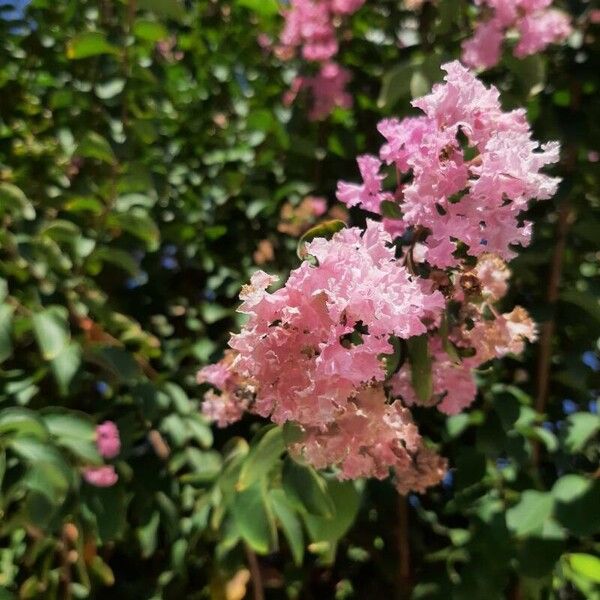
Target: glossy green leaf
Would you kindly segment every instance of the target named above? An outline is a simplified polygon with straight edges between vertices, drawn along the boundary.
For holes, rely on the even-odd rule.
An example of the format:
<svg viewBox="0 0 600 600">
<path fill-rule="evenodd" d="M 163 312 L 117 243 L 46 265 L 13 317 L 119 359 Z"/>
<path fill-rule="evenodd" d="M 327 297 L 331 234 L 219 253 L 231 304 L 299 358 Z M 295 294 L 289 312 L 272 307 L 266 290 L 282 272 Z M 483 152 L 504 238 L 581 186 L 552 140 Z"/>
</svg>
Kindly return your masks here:
<svg viewBox="0 0 600 600">
<path fill-rule="evenodd" d="M 47 439 L 49 432 L 43 421 L 36 412 L 25 408 L 17 407 L 9 407 L 0 411 L 0 436 L 16 435 L 34 437 L 43 440 Z"/>
<path fill-rule="evenodd" d="M 4 182 L 0 182 L 0 215 L 7 212 L 17 217 L 21 217 L 26 220 L 33 220 L 36 216 L 35 210 L 31 202 L 20 188 L 13 184 Z"/>
<path fill-rule="evenodd" d="M 117 54 L 117 48 L 108 42 L 104 34 L 100 32 L 87 32 L 78 35 L 71 39 L 67 45 L 67 57 L 70 59 L 80 59 L 87 58 L 104 54 Z"/>
<path fill-rule="evenodd" d="M 300 520 L 295 512 L 286 495 L 282 489 L 272 489 L 269 493 L 270 499 L 274 514 L 284 533 L 290 547 L 295 564 L 299 566 L 302 564 L 304 555 L 304 537 Z"/>
<path fill-rule="evenodd" d="M 353 481 L 340 481 L 333 479 L 327 479 L 327 492 L 333 503 L 333 513 L 327 517 L 304 514 L 303 518 L 307 527 L 311 540 L 316 543 L 326 542 L 327 546 L 324 558 L 327 562 L 331 562 L 334 557 L 333 552 L 337 543 L 348 531 L 356 519 L 360 506 L 360 496 Z"/>
<path fill-rule="evenodd" d="M 52 360 L 57 358 L 63 351 L 68 343 L 70 334 L 66 320 L 61 313 L 53 308 L 48 308 L 35 313 L 32 317 L 32 325 L 35 336 L 42 355 L 45 360 Z"/>
<path fill-rule="evenodd" d="M 102 460 L 98 452 L 95 441 L 96 440 L 95 425 L 87 415 L 73 411 L 69 411 L 65 409 L 53 409 L 42 414 L 43 421 L 58 445 L 70 451 L 87 464 L 102 464 Z"/>
<path fill-rule="evenodd" d="M 96 364 L 117 381 L 124 382 L 130 382 L 139 378 L 141 374 L 140 368 L 131 354 L 124 349 L 110 346 L 97 346 L 87 350 L 84 356 L 87 361 Z"/>
<path fill-rule="evenodd" d="M 154 21 L 142 20 L 138 20 L 134 23 L 133 32 L 136 37 L 153 42 L 157 42 L 167 38 L 169 34 L 165 26 L 161 23 Z"/>
<path fill-rule="evenodd" d="M 8 359 L 13 354 L 12 333 L 12 329 L 14 309 L 10 304 L 0 304 L 0 363 L 1 363 Z"/>
<path fill-rule="evenodd" d="M 600 558 L 591 554 L 579 553 L 572 553 L 568 555 L 569 563 L 572 569 L 582 576 L 600 585 Z"/>
<path fill-rule="evenodd" d="M 306 258 L 306 244 L 316 238 L 320 238 L 331 239 L 335 233 L 345 228 L 346 224 L 340 220 L 330 220 L 319 224 L 313 227 L 303 234 L 298 242 L 297 251 L 298 257 L 302 259 Z"/>
<path fill-rule="evenodd" d="M 275 549 L 277 545 L 277 535 L 274 517 L 263 483 L 259 481 L 252 486 L 236 493 L 232 506 L 232 513 L 238 530 L 241 536 L 249 545 L 252 549 L 261 554 L 266 554 Z"/>
<path fill-rule="evenodd" d="M 409 361 L 411 368 L 411 383 L 420 401 L 426 403 L 431 401 L 433 393 L 433 385 L 431 367 L 432 367 L 427 334 L 410 338 L 407 341 L 407 349 Z"/>
<path fill-rule="evenodd" d="M 145 242 L 146 246 L 149 251 L 153 251 L 158 248 L 160 240 L 160 233 L 158 227 L 154 221 L 145 210 L 135 208 L 126 213 L 113 213 L 107 217 L 107 225 L 112 228 L 125 231 Z"/>
<path fill-rule="evenodd" d="M 116 162 L 116 158 L 112 149 L 108 141 L 102 136 L 95 132 L 91 131 L 87 133 L 78 146 L 76 150 L 76 154 L 83 157 L 98 160 L 109 164 L 113 164 Z"/>
<path fill-rule="evenodd" d="M 258 480 L 267 476 L 273 467 L 278 461 L 285 448 L 282 428 L 278 426 L 267 426 L 255 439 L 251 445 L 249 453 L 242 466 L 238 483 L 238 489 L 242 490 L 252 485 Z"/>
<path fill-rule="evenodd" d="M 255 12 L 264 16 L 271 16 L 279 14 L 279 5 L 277 0 L 237 0 L 237 3 L 240 5 L 248 8 Z"/>
<path fill-rule="evenodd" d="M 571 415 L 567 419 L 567 431 L 565 440 L 565 444 L 568 451 L 572 453 L 576 453 L 582 451 L 591 438 L 600 431 L 600 416 L 592 413 L 576 413 Z"/>
<path fill-rule="evenodd" d="M 310 514 L 327 517 L 332 515 L 334 511 L 333 502 L 328 493 L 328 489 L 324 480 L 312 467 L 301 465 L 289 457 L 285 459 L 282 474 L 282 484 L 288 498 L 298 509 Z"/>
<path fill-rule="evenodd" d="M 527 490 L 522 493 L 520 501 L 514 506 L 508 510 L 506 514 L 508 527 L 518 536 L 525 536 L 541 530 L 546 520 L 550 518 L 553 508 L 553 499 L 552 494 L 545 492 L 541 492 L 534 490 Z"/>
</svg>

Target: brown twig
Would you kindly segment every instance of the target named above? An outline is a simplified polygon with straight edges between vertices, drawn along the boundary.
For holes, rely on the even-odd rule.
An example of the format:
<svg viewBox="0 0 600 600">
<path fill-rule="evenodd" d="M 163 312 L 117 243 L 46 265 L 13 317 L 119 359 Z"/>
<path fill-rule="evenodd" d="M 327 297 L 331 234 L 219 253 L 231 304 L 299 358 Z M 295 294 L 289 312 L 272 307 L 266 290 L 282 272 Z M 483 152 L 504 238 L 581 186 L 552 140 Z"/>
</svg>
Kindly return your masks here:
<svg viewBox="0 0 600 600">
<path fill-rule="evenodd" d="M 245 551 L 249 568 L 251 575 L 251 579 L 253 587 L 253 596 L 254 600 L 264 600 L 264 588 L 259 564 L 256 555 L 248 545 L 245 545 Z"/>
<path fill-rule="evenodd" d="M 397 545 L 399 560 L 397 576 L 397 592 L 396 597 L 400 600 L 406 600 L 411 597 L 412 587 L 410 546 L 409 535 L 409 525 L 408 502 L 406 496 L 399 496 L 397 508 L 398 516 L 398 534 Z"/>
<path fill-rule="evenodd" d="M 550 269 L 546 299 L 550 307 L 554 309 L 559 296 L 564 254 L 566 246 L 567 236 L 570 223 L 570 209 L 568 198 L 564 198 L 559 208 L 556 235 L 556 241 Z M 537 379 L 537 395 L 535 405 L 536 411 L 544 413 L 548 396 L 552 353 L 552 341 L 555 329 L 555 316 L 553 313 L 549 320 L 542 324 L 539 347 Z"/>
</svg>

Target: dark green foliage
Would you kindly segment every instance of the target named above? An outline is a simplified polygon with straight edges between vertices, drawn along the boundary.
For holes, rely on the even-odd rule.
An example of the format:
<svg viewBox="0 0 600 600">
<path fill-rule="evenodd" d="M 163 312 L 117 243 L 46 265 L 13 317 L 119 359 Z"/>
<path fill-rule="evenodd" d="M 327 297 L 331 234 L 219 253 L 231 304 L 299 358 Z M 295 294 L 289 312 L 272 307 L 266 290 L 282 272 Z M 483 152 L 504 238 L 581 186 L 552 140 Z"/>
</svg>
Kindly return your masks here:
<svg viewBox="0 0 600 600">
<path fill-rule="evenodd" d="M 449 459 L 451 474 L 441 487 L 408 499 L 406 530 L 396 492 L 385 482 L 339 482 L 291 459 L 283 450 L 296 432 L 248 419 L 230 429 L 213 431 L 199 412 L 203 389 L 194 382 L 198 367 L 219 356 L 238 320 L 235 309 L 240 288 L 250 277 L 259 240 L 268 239 L 276 255 L 264 268 L 275 274 L 297 264 L 296 241 L 277 232 L 280 207 L 313 192 L 333 200 L 337 179 L 357 180 L 354 157 L 380 146 L 375 124 L 383 116 L 409 114 L 409 102 L 441 77 L 439 64 L 458 55 L 459 43 L 470 26 L 466 1 L 444 0 L 412 14 L 395 1 L 369 2 L 351 21 L 339 60 L 353 71 L 354 109 L 337 111 L 323 124 L 308 123 L 302 99 L 292 110 L 281 103 L 294 69 L 257 45 L 261 31 L 276 37 L 281 25 L 276 0 L 216 2 L 209 0 L 33 0 L 25 24 L 0 22 L 0 514 L 0 598 L 226 598 L 227 586 L 258 552 L 268 598 L 455 598 L 599 598 L 600 491 L 598 483 L 599 295 L 600 185 L 598 163 L 591 160 L 600 140 L 598 25 L 563 47 L 520 61 L 508 56 L 483 78 L 500 86 L 506 107 L 526 106 L 537 140 L 559 139 L 563 146 L 560 195 L 535 206 L 528 217 L 535 222 L 534 243 L 514 261 L 509 307 L 518 301 L 542 324 L 541 346 L 549 349 L 549 394 L 537 404 L 539 347 L 480 371 L 481 397 L 468 413 L 449 418 L 429 413 L 421 426 Z M 81 479 L 82 467 L 101 463 L 93 438 L 95 425 L 108 419 L 118 423 L 123 449 L 114 462 L 120 481 L 109 489 L 94 488 Z M 390 374 L 406 359 L 418 369 L 422 397 L 431 396 L 426 357 L 413 342 L 389 357 Z M 549 303 L 546 287 L 558 272 L 558 300 Z M 410 577 L 398 575 L 407 562 L 401 541 L 411 543 Z M 579 23 L 586 23 L 583 2 L 568 4 Z M 397 31 L 409 29 L 416 43 L 398 44 Z M 454 360 L 461 360 L 450 340 L 443 345 Z"/>
</svg>

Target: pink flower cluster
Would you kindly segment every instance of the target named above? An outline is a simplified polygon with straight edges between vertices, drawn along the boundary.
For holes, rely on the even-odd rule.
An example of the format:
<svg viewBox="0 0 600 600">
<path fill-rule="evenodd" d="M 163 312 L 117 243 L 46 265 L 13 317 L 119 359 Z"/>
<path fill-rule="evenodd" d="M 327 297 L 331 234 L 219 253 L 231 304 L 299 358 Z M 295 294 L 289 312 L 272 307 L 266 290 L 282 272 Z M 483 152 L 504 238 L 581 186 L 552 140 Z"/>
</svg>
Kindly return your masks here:
<svg viewBox="0 0 600 600">
<path fill-rule="evenodd" d="M 116 457 L 120 453 L 121 447 L 119 432 L 115 423 L 111 421 L 105 421 L 96 427 L 96 444 L 98 451 L 102 457 L 111 459 Z M 98 467 L 89 467 L 83 470 L 84 479 L 89 483 L 97 487 L 109 487 L 115 484 L 119 478 L 112 464 Z"/>
<path fill-rule="evenodd" d="M 490 17 L 477 24 L 473 37 L 463 42 L 462 61 L 469 66 L 487 68 L 495 66 L 500 60 L 502 43 L 508 31 L 514 29 L 518 32 L 519 38 L 513 54 L 520 58 L 540 52 L 550 44 L 560 42 L 569 36 L 572 30 L 570 18 L 560 10 L 549 8 L 553 0 L 476 0 L 477 6 L 482 6 L 490 12 Z"/>
<path fill-rule="evenodd" d="M 295 79 L 290 90 L 285 97 L 286 103 L 291 103 L 299 92 L 304 90 L 309 92 L 313 100 L 313 105 L 308 117 L 312 120 L 320 120 L 326 118 L 336 106 L 347 108 L 351 106 L 352 98 L 346 91 L 346 86 L 350 79 L 350 72 L 333 60 L 339 49 L 337 34 L 337 21 L 342 17 L 354 13 L 364 4 L 365 0 L 291 0 L 289 8 L 284 12 L 285 24 L 280 37 L 280 46 L 277 53 L 282 57 L 293 57 L 296 49 L 300 49 L 301 56 L 307 61 L 319 63 L 319 70 L 314 76 L 300 76 Z"/>
<path fill-rule="evenodd" d="M 424 116 L 402 119 L 387 119 L 380 122 L 378 129 L 386 140 L 378 157 L 364 156 L 357 158 L 363 181 L 360 185 L 339 182 L 337 195 L 339 200 L 350 206 L 358 205 L 371 212 L 381 214 L 382 201 L 396 200 L 402 213 L 401 221 L 389 223 L 398 233 L 407 228 L 414 228 L 425 241 L 422 256 L 431 265 L 442 268 L 457 266 L 458 241 L 467 246 L 468 255 L 475 256 L 490 252 L 510 260 L 515 254 L 511 245 L 527 245 L 531 235 L 531 223 L 518 220 L 530 200 L 551 198 L 559 181 L 540 172 L 542 168 L 558 160 L 559 146 L 555 141 L 541 146 L 532 139 L 523 109 L 503 113 L 499 100 L 499 93 L 495 87 L 487 88 L 457 61 L 442 66 L 447 73 L 444 84 L 435 85 L 431 94 L 413 101 L 413 105 L 425 112 Z M 394 166 L 397 176 L 397 185 L 393 191 L 383 190 L 384 164 Z"/>
<path fill-rule="evenodd" d="M 412 405 L 434 407 L 446 414 L 456 414 L 470 405 L 476 396 L 475 370 L 490 359 L 523 352 L 526 341 L 536 340 L 536 326 L 522 307 L 500 314 L 494 304 L 506 294 L 510 272 L 504 261 L 514 255 L 511 244 L 527 244 L 530 228 L 517 220 L 530 199 L 551 197 L 558 182 L 539 171 L 558 157 L 557 144 L 540 145 L 532 139 L 523 111 L 502 112 L 495 88 L 487 89 L 458 63 L 449 63 L 445 82 L 414 103 L 426 116 L 381 122 L 379 129 L 386 139 L 379 156 L 358 157 L 362 184 L 339 183 L 338 198 L 348 206 L 358 206 L 383 217 L 380 222 L 368 219 L 365 229 L 345 228 L 328 239 L 317 237 L 305 245 L 302 254 L 308 258 L 273 292 L 266 291 L 277 279 L 259 270 L 242 291 L 240 311 L 249 317 L 241 332 L 231 337 L 230 350 L 221 362 L 201 369 L 198 380 L 215 388 L 206 392 L 203 413 L 223 427 L 250 411 L 278 423 L 293 422 L 300 426 L 301 438 L 290 447 L 317 468 L 336 467 L 339 478 L 386 477 L 391 474 L 400 493 L 423 490 L 441 480 L 447 464 L 424 441 L 409 411 Z M 397 174 L 396 189 L 386 190 L 385 168 Z M 402 363 L 403 346 L 410 357 Z"/>
<path fill-rule="evenodd" d="M 467 408 L 475 399 L 477 390 L 474 374 L 476 368 L 490 360 L 512 354 L 518 355 L 523 352 L 526 341 L 534 342 L 537 336 L 535 324 L 523 307 L 515 307 L 510 313 L 498 314 L 493 307 L 493 303 L 502 298 L 507 290 L 507 280 L 511 274 L 504 263 L 495 255 L 482 255 L 473 270 L 460 272 L 453 275 L 456 284 L 448 289 L 449 295 L 459 307 L 454 316 L 454 325 L 447 334 L 446 348 L 439 335 L 429 339 L 429 350 L 432 360 L 433 397 L 425 403 L 419 400 L 412 386 L 410 369 L 406 364 L 391 380 L 393 394 L 400 397 L 405 405 L 424 404 L 428 406 L 437 405 L 438 410 L 449 415 L 457 414 Z M 461 349 L 472 351 L 460 361 L 456 357 Z M 448 345 L 455 349 L 453 353 L 448 352 Z M 487 317 L 486 309 L 493 313 Z"/>
</svg>

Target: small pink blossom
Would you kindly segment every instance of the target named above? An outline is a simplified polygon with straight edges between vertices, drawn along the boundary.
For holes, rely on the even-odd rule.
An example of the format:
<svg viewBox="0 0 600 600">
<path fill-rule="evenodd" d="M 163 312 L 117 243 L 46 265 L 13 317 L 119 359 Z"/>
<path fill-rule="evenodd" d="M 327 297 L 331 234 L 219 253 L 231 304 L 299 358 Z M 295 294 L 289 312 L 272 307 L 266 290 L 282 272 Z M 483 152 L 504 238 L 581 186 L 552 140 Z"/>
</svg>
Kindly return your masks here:
<svg viewBox="0 0 600 600">
<path fill-rule="evenodd" d="M 306 90 L 311 94 L 312 106 L 308 116 L 310 120 L 316 121 L 325 119 L 336 107 L 347 108 L 352 107 L 352 98 L 346 90 L 346 86 L 350 80 L 350 72 L 335 62 L 327 62 L 322 65 L 320 70 L 315 76 L 298 79 L 300 85 L 298 90 Z M 289 91 L 292 95 L 295 86 Z"/>
<path fill-rule="evenodd" d="M 83 470 L 83 478 L 90 484 L 97 487 L 112 487 L 118 480 L 118 476 L 113 466 L 111 465 L 105 465 L 107 466 L 95 467 L 89 467 Z"/>
<path fill-rule="evenodd" d="M 105 421 L 96 427 L 96 445 L 101 456 L 111 459 L 116 457 L 120 453 L 121 445 L 119 431 L 115 423 L 111 421 Z"/>
<path fill-rule="evenodd" d="M 356 206 L 360 206 L 364 209 L 376 213 L 380 213 L 380 205 L 383 200 L 393 200 L 392 193 L 382 192 L 382 182 L 384 175 L 380 173 L 381 163 L 375 156 L 364 155 L 357 158 L 360 173 L 364 183 L 359 185 L 339 181 L 337 191 L 337 198 L 349 207 Z"/>
<path fill-rule="evenodd" d="M 572 30 L 571 20 L 566 14 L 558 10 L 548 8 L 553 0 L 478 0 L 476 4 L 487 9 L 491 15 L 476 25 L 474 36 L 462 43 L 462 60 L 469 67 L 491 68 L 500 61 L 502 41 L 510 30 L 516 29 L 519 35 L 518 42 L 514 50 L 514 55 L 519 58 L 540 52 L 553 43 L 561 42 L 569 36 Z"/>
</svg>

